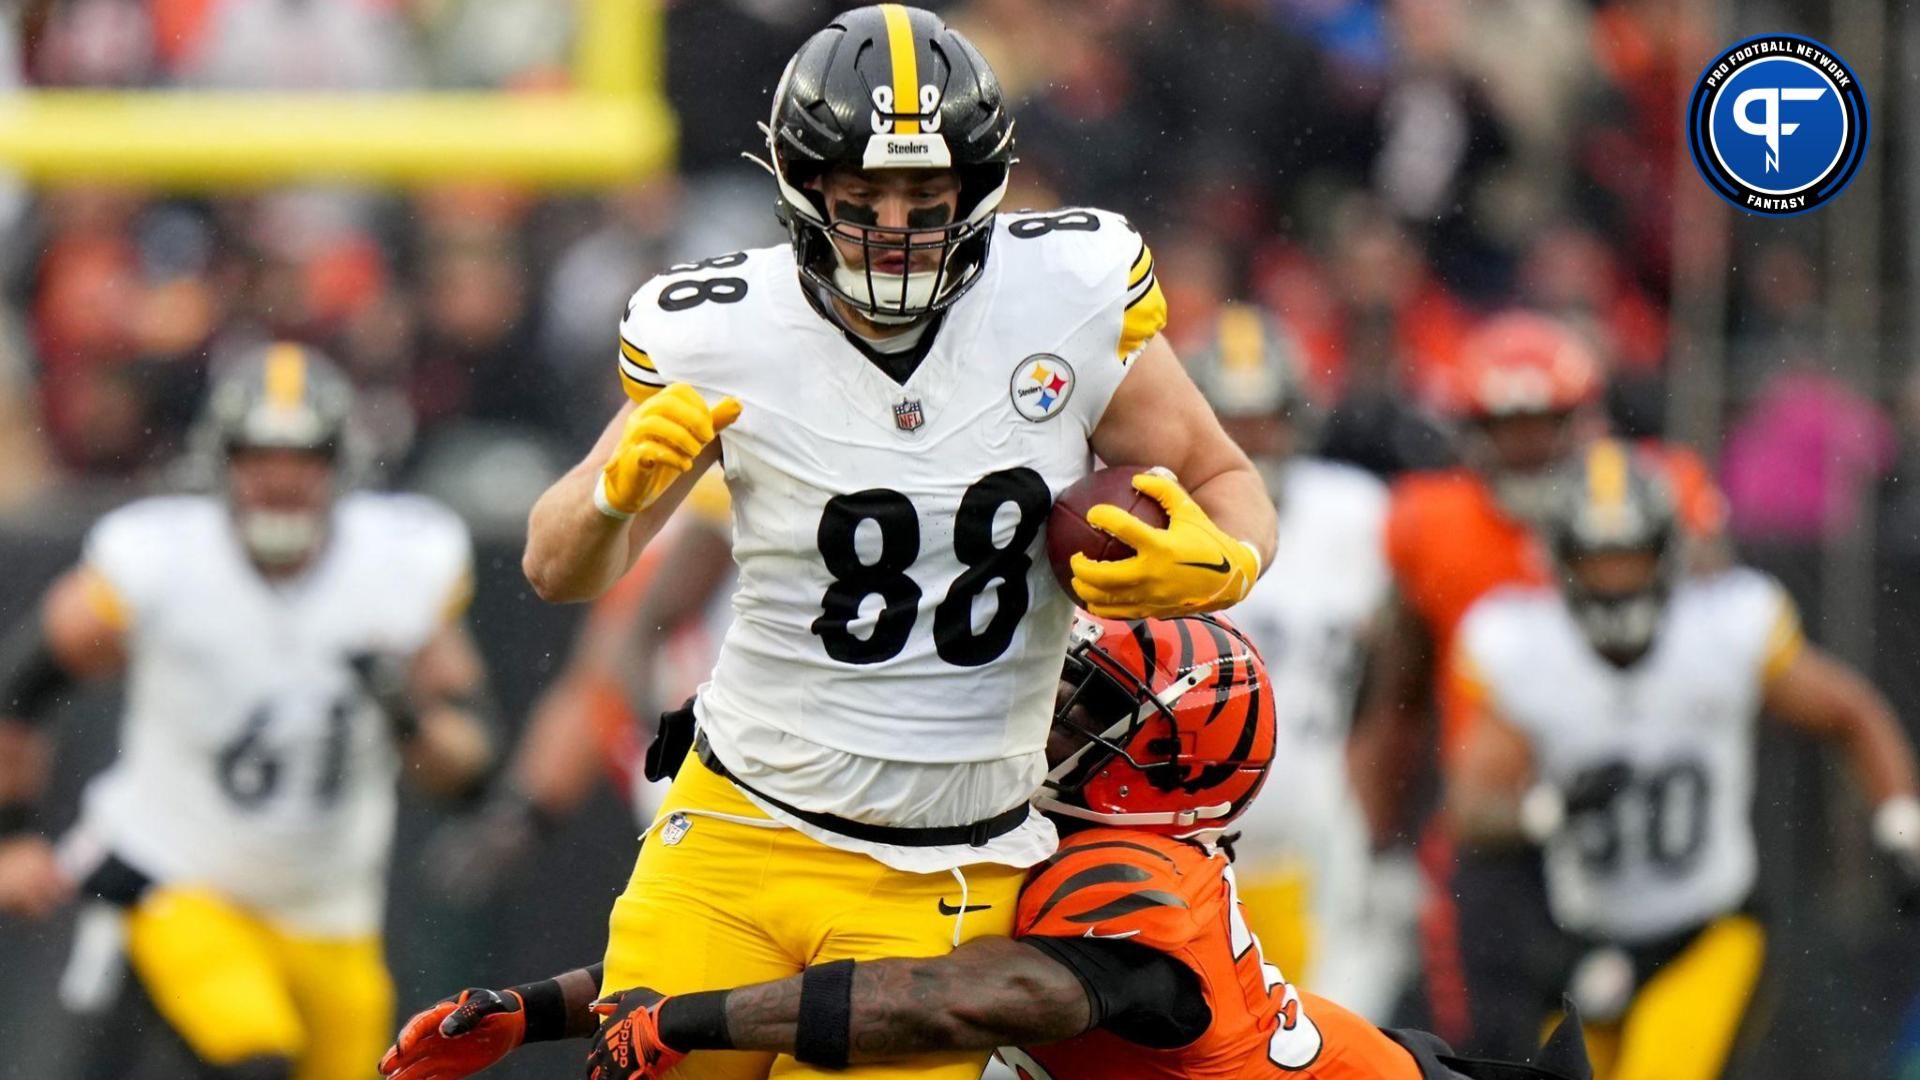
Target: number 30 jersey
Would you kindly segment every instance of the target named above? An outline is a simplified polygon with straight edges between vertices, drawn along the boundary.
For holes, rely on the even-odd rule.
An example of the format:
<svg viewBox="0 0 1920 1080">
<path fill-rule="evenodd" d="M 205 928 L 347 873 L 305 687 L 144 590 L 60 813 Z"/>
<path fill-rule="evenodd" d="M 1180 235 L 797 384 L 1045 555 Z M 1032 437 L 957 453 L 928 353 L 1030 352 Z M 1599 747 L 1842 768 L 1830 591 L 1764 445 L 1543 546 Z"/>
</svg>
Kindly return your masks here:
<svg viewBox="0 0 1920 1080">
<path fill-rule="evenodd" d="M 466 528 L 454 514 L 421 497 L 354 493 L 336 503 L 326 544 L 312 568 L 284 584 L 272 584 L 252 566 L 235 536 L 225 502 L 213 497 L 159 497 L 133 503 L 103 517 L 88 536 L 82 560 L 113 616 L 124 623 L 128 662 L 118 756 L 85 793 L 80 834 L 158 881 L 205 885 L 297 932 L 326 936 L 361 936 L 380 927 L 400 760 L 389 722 L 364 693 L 348 657 L 369 652 L 413 654 L 462 609 L 470 588 L 470 544 Z"/>
<path fill-rule="evenodd" d="M 1564 826 L 1547 844 L 1548 899 L 1558 922 L 1574 931 L 1628 944 L 1653 940 L 1691 929 L 1738 908 L 1753 888 L 1757 863 L 1751 817 L 1754 788 L 1754 726 L 1766 684 L 1792 661 L 1804 642 L 1791 601 L 1770 577 L 1736 568 L 1709 579 L 1683 581 L 1674 591 L 1650 654 L 1625 671 L 1611 666 L 1588 646 L 1556 590 L 1502 590 L 1477 603 L 1462 625 L 1463 691 L 1528 736 L 1536 775 L 1561 790 L 1567 810 Z"/>
<path fill-rule="evenodd" d="M 1141 346 L 1164 324 L 1165 306 L 1145 243 L 1122 217 L 1099 211 L 1000 215 L 982 276 L 919 340 L 924 356 L 903 382 L 882 371 L 806 293 L 786 245 L 679 266 L 638 290 L 621 325 L 621 381 L 638 400 L 667 383 L 688 382 L 710 402 L 738 397 L 742 415 L 720 437 L 734 510 L 735 616 L 697 709 L 717 756 L 749 786 L 804 809 L 908 828 L 965 824 L 1016 806 L 1036 789 L 1073 605 L 1049 573 L 1041 539 L 1054 494 L 1091 471 L 1090 436 Z M 806 827 L 820 841 L 868 853 L 899 869 L 926 871 L 986 860 L 1025 866 L 1051 852 L 1052 829 L 1038 818 L 983 848 L 915 849 L 874 846 Z"/>
</svg>

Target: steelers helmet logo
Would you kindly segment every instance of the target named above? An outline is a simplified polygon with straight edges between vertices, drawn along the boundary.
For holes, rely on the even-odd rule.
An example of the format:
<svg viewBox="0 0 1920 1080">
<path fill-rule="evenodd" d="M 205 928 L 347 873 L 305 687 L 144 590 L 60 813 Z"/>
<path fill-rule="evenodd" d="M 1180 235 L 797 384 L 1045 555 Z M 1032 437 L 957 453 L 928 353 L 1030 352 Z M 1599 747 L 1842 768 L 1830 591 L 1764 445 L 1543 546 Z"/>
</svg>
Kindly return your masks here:
<svg viewBox="0 0 1920 1080">
<path fill-rule="evenodd" d="M 1010 384 L 1011 401 L 1015 410 L 1028 421 L 1039 422 L 1048 420 L 1062 412 L 1074 386 L 1074 374 L 1070 365 L 1057 355 L 1042 353 L 1029 356 L 1015 368 Z"/>
<path fill-rule="evenodd" d="M 1796 34 L 1769 34 L 1740 41 L 1714 58 L 1702 73 L 1688 106 L 1688 131 L 1692 159 L 1704 180 L 1719 196 L 1743 210 L 1757 215 L 1788 216 L 1814 210 L 1839 194 L 1855 176 L 1867 149 L 1869 120 L 1866 96 L 1851 68 L 1822 43 Z"/>
</svg>

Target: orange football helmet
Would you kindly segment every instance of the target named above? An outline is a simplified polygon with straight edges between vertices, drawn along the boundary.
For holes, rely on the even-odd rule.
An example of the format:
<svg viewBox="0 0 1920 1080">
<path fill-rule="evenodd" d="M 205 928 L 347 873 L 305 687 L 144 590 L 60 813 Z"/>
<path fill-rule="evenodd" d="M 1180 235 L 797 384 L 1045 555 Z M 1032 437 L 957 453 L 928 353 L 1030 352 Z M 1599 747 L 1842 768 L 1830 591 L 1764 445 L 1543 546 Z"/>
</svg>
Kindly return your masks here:
<svg viewBox="0 0 1920 1080">
<path fill-rule="evenodd" d="M 1274 754 L 1276 725 L 1272 695 L 1263 661 L 1249 640 L 1226 618 L 1205 614 L 1129 621 L 1098 618 L 1082 612 L 1076 617 L 1055 715 L 1049 774 L 1034 804 L 1048 813 L 1187 839 L 1225 830 L 1249 804 L 1262 786 Z"/>
<path fill-rule="evenodd" d="M 1596 397 L 1602 380 L 1597 359 L 1576 333 L 1556 319 L 1530 312 L 1516 311 L 1491 317 L 1479 325 L 1462 344 L 1452 396 L 1453 411 L 1467 420 L 1483 420 L 1514 415 L 1567 413 Z"/>
</svg>

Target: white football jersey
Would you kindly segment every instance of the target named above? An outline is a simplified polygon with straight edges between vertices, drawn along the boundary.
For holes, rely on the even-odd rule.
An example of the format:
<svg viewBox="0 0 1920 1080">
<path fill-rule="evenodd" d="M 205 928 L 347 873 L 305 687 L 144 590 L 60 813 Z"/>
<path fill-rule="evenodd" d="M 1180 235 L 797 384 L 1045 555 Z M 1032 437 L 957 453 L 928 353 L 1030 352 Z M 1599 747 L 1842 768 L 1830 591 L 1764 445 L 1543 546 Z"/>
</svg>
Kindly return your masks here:
<svg viewBox="0 0 1920 1080">
<path fill-rule="evenodd" d="M 415 653 L 440 629 L 470 588 L 470 541 L 462 521 L 437 504 L 416 496 L 353 493 L 338 500 L 326 546 L 311 570 L 280 585 L 259 575 L 236 539 L 227 507 L 218 497 L 162 496 L 133 503 L 102 518 L 86 540 L 83 563 L 112 589 L 128 620 L 128 667 L 118 757 L 86 790 L 81 827 L 94 841 L 159 882 L 203 884 L 302 933 L 332 936 L 371 933 L 380 927 L 400 759 L 388 718 L 364 694 L 347 658 L 365 652 Z"/>
<path fill-rule="evenodd" d="M 1122 217 L 1098 211 L 1000 215 L 986 265 L 974 286 L 947 310 L 904 384 L 881 371 L 811 301 L 786 245 L 676 267 L 635 294 L 621 327 L 622 381 L 637 397 L 671 381 L 689 383 L 709 401 L 738 397 L 742 415 L 719 437 L 734 510 L 735 616 L 698 710 L 717 755 L 751 787 L 805 809 L 907 827 L 963 824 L 1013 807 L 1036 789 L 1073 606 L 1048 569 L 1041 534 L 1055 494 L 1091 471 L 1090 435 L 1140 347 L 1165 320 L 1147 246 Z M 1026 865 L 1051 853 L 1052 828 L 1037 817 L 982 849 L 885 849 L 808 828 L 821 841 L 868 852 L 899 868 L 925 871 L 984 860 Z"/>
<path fill-rule="evenodd" d="M 1754 785 L 1754 729 L 1766 681 L 1794 657 L 1802 642 L 1794 606 L 1776 582 L 1754 570 L 1736 569 L 1677 585 L 1650 653 L 1626 671 L 1610 665 L 1588 645 L 1556 590 L 1499 590 L 1472 608 L 1461 628 L 1466 677 L 1490 708 L 1529 737 L 1536 774 L 1568 795 L 1567 823 L 1546 845 L 1549 900 L 1557 921 L 1570 930 L 1623 943 L 1644 942 L 1684 931 L 1739 908 L 1753 888 L 1757 862 L 1751 814 Z"/>
<path fill-rule="evenodd" d="M 1270 566 L 1244 601 L 1224 613 L 1247 634 L 1265 661 L 1274 698 L 1278 735 L 1273 767 L 1262 792 L 1242 820 L 1246 834 L 1236 850 L 1244 855 L 1270 849 L 1297 853 L 1316 843 L 1330 814 L 1350 812 L 1352 800 L 1345 765 L 1345 746 L 1359 673 L 1361 637 L 1384 602 L 1389 582 L 1383 543 L 1388 494 L 1384 485 L 1365 471 L 1325 461 L 1302 459 L 1288 463 L 1277 499 L 1280 512 L 1276 553 Z"/>
<path fill-rule="evenodd" d="M 1287 464 L 1276 499 L 1280 512 L 1276 553 L 1269 568 L 1244 601 L 1224 613 L 1248 635 L 1266 664 L 1278 722 L 1275 755 L 1265 786 L 1237 824 L 1236 865 L 1241 880 L 1256 888 L 1304 875 L 1312 918 L 1307 983 L 1315 990 L 1373 1018 L 1392 1007 L 1407 944 L 1372 885 L 1372 858 L 1367 829 L 1348 780 L 1345 749 L 1359 676 L 1362 637 L 1387 596 L 1389 574 L 1383 549 L 1388 490 L 1376 477 L 1352 466 L 1298 457 Z"/>
</svg>

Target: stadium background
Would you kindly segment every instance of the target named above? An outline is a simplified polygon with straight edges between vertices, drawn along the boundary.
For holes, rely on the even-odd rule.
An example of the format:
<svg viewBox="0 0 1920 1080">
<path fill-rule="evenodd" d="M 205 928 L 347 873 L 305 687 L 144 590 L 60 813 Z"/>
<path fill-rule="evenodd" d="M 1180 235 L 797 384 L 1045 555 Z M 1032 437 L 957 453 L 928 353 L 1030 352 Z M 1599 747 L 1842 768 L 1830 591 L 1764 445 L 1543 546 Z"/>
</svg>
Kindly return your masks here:
<svg viewBox="0 0 1920 1080">
<path fill-rule="evenodd" d="M 1741 553 L 1786 581 L 1817 640 L 1870 670 L 1914 728 L 1920 703 L 1920 490 L 1920 380 L 1907 356 L 1908 312 L 1920 310 L 1920 202 L 1914 199 L 1920 11 L 1885 0 L 972 0 L 933 5 L 976 37 L 1016 100 L 1021 159 L 1009 207 L 1089 203 L 1127 212 L 1153 241 L 1179 344 L 1226 297 L 1260 302 L 1290 326 L 1318 396 L 1326 451 L 1386 472 L 1445 460 L 1446 442 L 1425 405 L 1474 314 L 1519 301 L 1573 319 L 1608 357 L 1616 423 L 1690 441 L 1717 463 Z M 0 46 L 0 253 L 0 622 L 20 620 L 99 510 L 173 482 L 211 356 L 272 334 L 320 343 L 354 373 L 378 447 L 377 482 L 436 493 L 468 517 L 480 542 L 476 625 L 511 727 L 563 656 L 580 611 L 539 605 L 517 572 L 525 509 L 546 480 L 577 454 L 616 402 L 611 330 L 631 288 L 670 263 L 778 239 L 768 184 L 747 161 L 773 78 L 799 40 L 839 4 L 787 0 L 14 0 Z M 1920 931 L 1895 922 L 1870 878 L 1858 804 L 1830 760 L 1792 738 L 1770 734 L 1762 752 L 1763 900 L 1776 928 L 1763 1029 L 1728 1074 L 1767 1080 L 1920 1075 L 1896 1034 L 1920 984 Z M 1869 90 L 1875 140 L 1861 177 L 1833 207 L 1810 217 L 1763 221 L 1732 212 L 1707 193 L 1685 158 L 1680 104 L 1705 58 L 1729 40 L 1770 29 L 1812 33 L 1847 58 Z M 598 955 L 605 906 L 630 865 L 633 830 L 610 794 L 562 829 L 500 900 L 479 909 L 438 893 L 420 853 L 434 812 L 409 806 L 396 859 L 389 943 L 404 1010 L 463 984 L 515 981 Z M 86 1032 L 52 1001 L 69 925 L 43 925 L 0 924 L 0 1078 L 68 1076 Z M 111 753 L 113 694 L 93 694 L 64 713 L 54 819 L 69 818 L 79 782 Z M 567 1075 L 569 1054 L 549 1049 L 500 1071 L 501 1076 Z M 177 1076 L 162 1045 L 127 1075 Z M 156 91 L 215 91 L 173 110 Z"/>
</svg>

